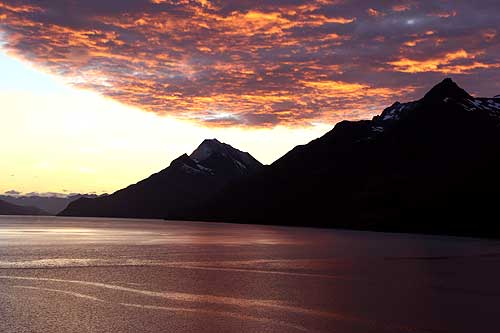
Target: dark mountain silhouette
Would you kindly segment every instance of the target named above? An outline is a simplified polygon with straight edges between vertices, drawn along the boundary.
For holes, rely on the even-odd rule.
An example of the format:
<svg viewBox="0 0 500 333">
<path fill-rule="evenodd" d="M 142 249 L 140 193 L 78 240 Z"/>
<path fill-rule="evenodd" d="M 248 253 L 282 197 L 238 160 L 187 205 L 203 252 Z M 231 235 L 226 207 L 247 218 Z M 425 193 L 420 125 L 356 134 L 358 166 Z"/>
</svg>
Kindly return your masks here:
<svg viewBox="0 0 500 333">
<path fill-rule="evenodd" d="M 432 88 L 421 100 L 405 103 L 396 102 L 371 120 L 339 122 L 328 134 L 305 145 L 296 147 L 270 166 L 263 166 L 250 156 L 215 140 L 205 140 L 191 156 L 184 155 L 173 161 L 168 168 L 138 183 L 109 196 L 96 199 L 79 199 L 68 206 L 61 215 L 120 217 L 163 217 L 173 219 L 182 219 L 347 228 L 388 231 L 436 233 L 477 236 L 500 237 L 500 228 L 496 220 L 496 209 L 500 196 L 500 98 L 474 98 L 448 78 Z"/>
<path fill-rule="evenodd" d="M 50 214 L 38 208 L 34 207 L 20 206 L 9 203 L 3 200 L 0 200 L 0 215 L 48 215 Z"/>
<path fill-rule="evenodd" d="M 146 218 L 181 217 L 187 215 L 187 209 L 197 209 L 197 205 L 213 196 L 230 182 L 247 176 L 257 171 L 263 165 L 248 153 L 240 151 L 226 144 L 214 139 L 203 141 L 197 149 L 189 156 L 185 154 L 172 161 L 169 167 L 133 185 L 107 196 L 94 199 L 82 198 L 71 203 L 59 215 L 68 216 L 128 217 L 139 218 Z"/>
<path fill-rule="evenodd" d="M 397 102 L 371 120 L 339 122 L 328 134 L 305 145 L 297 147 L 272 164 L 257 173 L 230 186 L 202 206 L 192 210 L 186 217 L 192 219 L 254 223 L 351 228 L 377 230 L 487 236 L 500 236 L 500 225 L 497 220 L 500 189 L 500 98 L 474 98 L 448 78 L 432 88 L 421 100 L 407 103 Z"/>
<path fill-rule="evenodd" d="M 0 195 L 0 200 L 2 200 L 15 205 L 27 207 L 35 207 L 40 209 L 46 212 L 46 214 L 55 215 L 57 214 L 67 207 L 69 203 L 74 201 L 82 197 L 93 198 L 97 198 L 99 195 L 91 194 L 74 194 L 67 196 L 48 195 L 32 194 L 26 195 L 18 195 L 14 196 L 10 195 Z"/>
</svg>

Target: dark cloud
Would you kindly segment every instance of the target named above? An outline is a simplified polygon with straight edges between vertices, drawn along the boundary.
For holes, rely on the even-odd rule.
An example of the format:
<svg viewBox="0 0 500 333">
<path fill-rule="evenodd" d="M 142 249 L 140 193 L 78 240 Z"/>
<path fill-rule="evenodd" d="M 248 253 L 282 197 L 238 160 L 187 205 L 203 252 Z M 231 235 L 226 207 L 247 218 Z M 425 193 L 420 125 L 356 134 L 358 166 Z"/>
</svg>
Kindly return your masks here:
<svg viewBox="0 0 500 333">
<path fill-rule="evenodd" d="M 17 196 L 21 195 L 21 192 L 14 190 L 8 190 L 10 191 L 7 191 L 3 194 L 7 195 L 12 196 Z"/>
<path fill-rule="evenodd" d="M 381 4 L 367 1 L 316 0 L 312 1 L 216 0 L 81 0 L 67 1 L 59 0 L 17 1 L 0 1 L 0 28 L 3 32 L 4 48 L 13 55 L 30 61 L 66 78 L 73 85 L 94 90 L 120 101 L 150 111 L 203 123 L 209 126 L 295 126 L 320 121 L 334 122 L 344 118 L 367 118 L 395 100 L 405 100 L 419 97 L 431 85 L 446 76 L 452 76 L 467 89 L 476 94 L 491 96 L 500 93 L 500 41 L 498 23 L 499 11 L 497 1 L 385 1 Z"/>
</svg>

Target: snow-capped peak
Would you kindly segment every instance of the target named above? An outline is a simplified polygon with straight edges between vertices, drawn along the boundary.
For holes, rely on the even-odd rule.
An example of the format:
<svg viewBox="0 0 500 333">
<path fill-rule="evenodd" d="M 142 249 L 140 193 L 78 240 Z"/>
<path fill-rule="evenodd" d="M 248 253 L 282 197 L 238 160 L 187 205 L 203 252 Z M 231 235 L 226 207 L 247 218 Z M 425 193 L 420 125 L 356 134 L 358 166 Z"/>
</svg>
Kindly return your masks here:
<svg viewBox="0 0 500 333">
<path fill-rule="evenodd" d="M 253 169 L 256 167 L 262 165 L 256 159 L 252 157 L 249 153 L 241 151 L 231 146 L 216 139 L 205 139 L 198 147 L 190 156 L 191 159 L 198 163 L 201 163 L 209 158 L 215 154 L 225 157 L 233 161 L 239 167 L 244 169 L 248 168 Z"/>
<path fill-rule="evenodd" d="M 455 105 L 467 111 L 486 111 L 491 116 L 500 119 L 500 103 L 497 99 L 500 95 L 492 98 L 474 98 L 461 88 L 451 79 L 447 78 L 435 86 L 420 100 L 406 103 L 395 102 L 394 104 L 384 110 L 380 116 L 373 117 L 377 125 L 372 129 L 375 132 L 381 132 L 376 126 L 386 126 L 398 121 L 414 110 L 420 105 L 427 105 L 426 108 L 433 107 L 428 105 L 442 104 L 443 103 L 451 107 Z"/>
<path fill-rule="evenodd" d="M 205 139 L 198 147 L 190 156 L 194 161 L 200 162 L 206 159 L 215 153 L 220 153 L 224 154 L 225 150 L 224 144 L 214 138 L 215 139 Z"/>
</svg>

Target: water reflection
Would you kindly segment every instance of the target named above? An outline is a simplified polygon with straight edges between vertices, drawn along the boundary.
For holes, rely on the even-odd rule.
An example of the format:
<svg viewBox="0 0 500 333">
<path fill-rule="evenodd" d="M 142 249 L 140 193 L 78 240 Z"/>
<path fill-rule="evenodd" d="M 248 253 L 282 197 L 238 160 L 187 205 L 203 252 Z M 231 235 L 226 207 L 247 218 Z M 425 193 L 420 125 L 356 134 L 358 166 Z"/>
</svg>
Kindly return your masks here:
<svg viewBox="0 0 500 333">
<path fill-rule="evenodd" d="M 11 217 L 0 217 L 0 332 L 35 331 L 65 332 L 70 331 L 115 331 L 126 332 L 149 331 L 285 332 L 302 331 L 337 332 L 477 332 L 477 322 L 488 328 L 495 327 L 500 312 L 496 296 L 500 294 L 500 245 L 499 241 L 446 237 L 228 224 L 143 220 Z"/>
<path fill-rule="evenodd" d="M 0 242 L 7 242 L 11 244 L 49 244 L 55 241 L 59 244 L 68 243 L 72 244 L 79 243 L 114 243 L 121 242 L 125 244 L 190 244 L 247 245 L 267 245 L 294 244 L 298 245 L 304 243 L 304 239 L 291 232 L 283 232 L 284 228 L 252 226 L 245 226 L 246 232 L 243 238 L 241 226 L 226 224 L 222 230 L 220 224 L 208 223 L 190 223 L 155 220 L 92 219 L 66 218 L 39 218 L 35 219 L 28 217 L 5 217 L 0 217 Z M 85 223 L 86 227 L 78 227 L 78 223 Z"/>
</svg>

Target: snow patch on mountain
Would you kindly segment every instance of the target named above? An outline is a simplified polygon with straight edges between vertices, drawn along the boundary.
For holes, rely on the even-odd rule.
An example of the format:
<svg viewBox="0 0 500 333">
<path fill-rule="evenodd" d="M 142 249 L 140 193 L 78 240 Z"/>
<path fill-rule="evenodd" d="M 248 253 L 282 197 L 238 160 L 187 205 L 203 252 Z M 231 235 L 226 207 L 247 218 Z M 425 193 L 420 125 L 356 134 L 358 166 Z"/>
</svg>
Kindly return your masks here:
<svg viewBox="0 0 500 333">
<path fill-rule="evenodd" d="M 181 169 L 185 172 L 189 174 L 200 174 L 204 173 L 204 172 L 198 169 L 192 167 L 186 164 L 183 164 L 181 167 Z"/>
<path fill-rule="evenodd" d="M 416 108 L 419 104 L 428 102 L 433 103 L 440 102 L 452 106 L 453 104 L 458 105 L 465 110 L 469 112 L 481 111 L 486 112 L 492 117 L 500 119 L 500 101 L 497 97 L 491 98 L 474 98 L 458 86 L 450 79 L 446 79 L 436 86 L 421 100 L 405 103 L 397 102 L 384 110 L 381 115 L 374 118 L 376 120 L 375 125 L 372 129 L 373 132 L 381 132 L 380 128 L 385 128 L 400 120 Z"/>
<path fill-rule="evenodd" d="M 213 153 L 222 151 L 221 150 L 220 143 L 217 139 L 212 139 L 214 140 L 204 140 L 198 147 L 190 156 L 190 158 L 197 162 L 201 162 L 206 159 L 210 157 Z"/>
<path fill-rule="evenodd" d="M 205 172 L 208 173 L 212 174 L 213 172 L 213 170 L 209 168 L 205 167 L 202 165 L 198 163 L 196 165 L 199 170 L 200 168 L 200 170 Z"/>
<path fill-rule="evenodd" d="M 221 142 L 216 139 L 208 139 L 203 141 L 200 145 L 190 156 L 191 159 L 197 163 L 202 163 L 209 158 L 215 154 L 218 154 L 222 156 L 232 160 L 236 165 L 242 169 L 246 169 L 262 165 L 258 161 L 253 158 L 249 153 L 241 151 L 227 144 Z"/>
<path fill-rule="evenodd" d="M 497 100 L 489 98 L 477 98 L 473 99 L 467 99 L 459 102 L 466 111 L 475 112 L 480 111 L 487 112 L 491 116 L 498 118 L 500 111 L 500 100 Z"/>
<path fill-rule="evenodd" d="M 372 131 L 377 132 L 383 132 L 384 130 L 384 128 L 380 126 L 373 126 L 372 129 Z"/>
<path fill-rule="evenodd" d="M 404 103 L 396 102 L 391 106 L 385 109 L 382 113 L 380 117 L 380 120 L 385 121 L 395 121 L 399 120 L 408 112 L 409 112 L 415 108 L 416 102 L 412 102 Z"/>
</svg>

